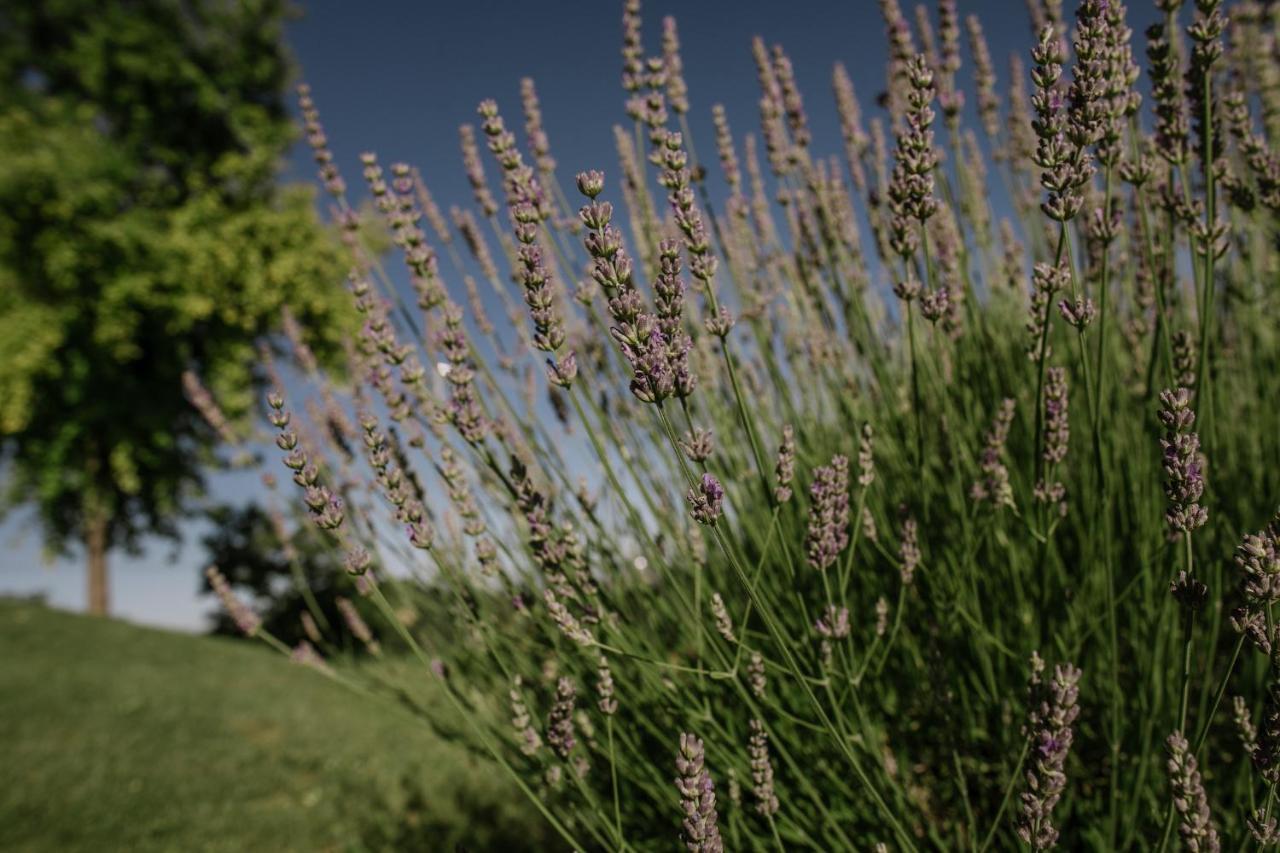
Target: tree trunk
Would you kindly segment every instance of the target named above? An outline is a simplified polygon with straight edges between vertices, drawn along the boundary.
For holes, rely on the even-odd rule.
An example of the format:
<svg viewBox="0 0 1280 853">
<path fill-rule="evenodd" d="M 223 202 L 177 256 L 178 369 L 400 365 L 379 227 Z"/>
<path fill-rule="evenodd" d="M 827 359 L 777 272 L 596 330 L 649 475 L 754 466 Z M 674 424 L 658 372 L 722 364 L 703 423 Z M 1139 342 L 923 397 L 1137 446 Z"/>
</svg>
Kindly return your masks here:
<svg viewBox="0 0 1280 853">
<path fill-rule="evenodd" d="M 107 616 L 109 609 L 108 570 L 107 559 L 107 536 L 108 520 L 105 514 L 98 510 L 88 519 L 85 540 L 87 555 L 87 570 L 88 592 L 87 606 L 88 612 L 94 615 Z"/>
</svg>

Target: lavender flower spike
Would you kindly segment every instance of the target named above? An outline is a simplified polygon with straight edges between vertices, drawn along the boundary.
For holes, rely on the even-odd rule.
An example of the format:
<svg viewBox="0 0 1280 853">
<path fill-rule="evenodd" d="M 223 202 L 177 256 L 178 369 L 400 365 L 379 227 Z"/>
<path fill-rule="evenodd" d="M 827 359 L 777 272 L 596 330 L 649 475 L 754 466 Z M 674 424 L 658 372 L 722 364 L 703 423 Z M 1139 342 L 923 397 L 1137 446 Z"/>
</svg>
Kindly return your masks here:
<svg viewBox="0 0 1280 853">
<path fill-rule="evenodd" d="M 718 479 L 710 473 L 704 473 L 699 486 L 688 490 L 686 497 L 693 518 L 701 524 L 712 526 L 716 524 L 722 513 L 724 490 Z"/>
<path fill-rule="evenodd" d="M 806 544 L 807 557 L 810 565 L 819 570 L 826 570 L 849 543 L 849 495 L 848 460 L 846 456 L 838 455 L 833 457 L 831 465 L 819 467 L 815 472 L 815 479 L 810 490 L 812 500 Z"/>
<path fill-rule="evenodd" d="M 768 735 L 761 720 L 753 719 L 750 724 L 751 733 L 749 748 L 756 812 L 770 818 L 779 810 L 779 802 L 774 785 L 774 775 L 768 748 Z"/>
<path fill-rule="evenodd" d="M 682 733 L 680 739 L 676 766 L 679 774 L 676 785 L 681 797 L 681 804 L 684 815 L 682 836 L 686 847 L 691 853 L 722 853 L 723 846 L 719 832 L 714 784 L 705 767 L 705 753 L 703 741 L 692 734 Z"/>
<path fill-rule="evenodd" d="M 720 593 L 712 593 L 711 602 L 711 608 L 717 632 L 729 643 L 736 645 L 737 641 L 731 617 Z"/>
<path fill-rule="evenodd" d="M 1179 834 L 1187 850 L 1202 853 L 1216 853 L 1221 849 L 1218 835 L 1212 821 L 1207 798 L 1195 757 L 1186 738 L 1176 730 L 1166 741 L 1170 754 L 1167 766 L 1173 794 L 1174 805 L 1180 817 Z"/>
<path fill-rule="evenodd" d="M 522 753 L 527 756 L 534 756 L 542 745 L 542 739 L 532 724 L 532 719 L 523 697 L 521 676 L 517 675 L 513 681 L 513 685 L 509 693 L 512 715 L 511 720 L 517 742 Z"/>
<path fill-rule="evenodd" d="M 1166 478 L 1165 491 L 1169 504 L 1165 517 L 1171 537 L 1180 533 L 1190 533 L 1204 525 L 1207 520 L 1207 511 L 1198 503 L 1204 491 L 1203 463 L 1199 448 L 1198 434 L 1193 430 L 1195 414 L 1190 405 L 1191 395 L 1186 388 L 1164 390 L 1161 394 L 1161 409 L 1158 416 L 1167 431 L 1160 441 Z"/>
<path fill-rule="evenodd" d="M 577 688 L 570 679 L 562 677 L 557 681 L 556 700 L 548 716 L 546 740 L 559 757 L 567 760 L 576 743 L 574 716 Z"/>
<path fill-rule="evenodd" d="M 251 637 L 256 635 L 261 626 L 261 620 L 255 612 L 235 595 L 224 575 L 214 566 L 209 566 L 206 570 L 206 576 L 213 590 L 220 600 L 224 608 L 239 630 L 247 636 Z"/>
<path fill-rule="evenodd" d="M 1018 823 L 1018 836 L 1035 850 L 1049 849 L 1056 844 L 1059 833 L 1052 823 L 1052 813 L 1066 785 L 1065 762 L 1073 740 L 1073 724 L 1078 714 L 1078 684 L 1081 671 L 1070 664 L 1058 665 L 1049 683 L 1042 682 L 1044 663 L 1036 653 L 1032 655 L 1032 675 L 1029 689 L 1030 709 L 1024 733 L 1031 741 L 1030 767 L 1026 772 L 1027 789 L 1021 796 L 1022 805 Z"/>
<path fill-rule="evenodd" d="M 380 645 L 374 636 L 371 630 L 349 599 L 339 596 L 336 600 L 336 604 L 351 634 L 364 645 L 373 654 L 378 656 L 381 652 Z"/>
<path fill-rule="evenodd" d="M 783 426 L 782 439 L 779 447 L 775 471 L 776 475 L 775 500 L 779 503 L 785 503 L 790 500 L 793 493 L 791 484 L 794 474 L 796 448 L 795 448 L 793 428 L 789 424 Z"/>
<path fill-rule="evenodd" d="M 760 699 L 764 698 L 767 687 L 767 680 L 765 666 L 763 659 L 759 652 L 753 651 L 749 660 L 747 668 L 748 682 L 753 694 Z"/>
<path fill-rule="evenodd" d="M 815 622 L 814 627 L 818 634 L 826 638 L 842 639 L 848 636 L 850 632 L 849 612 L 847 607 L 838 607 L 833 604 L 829 604 L 820 618 Z"/>
</svg>

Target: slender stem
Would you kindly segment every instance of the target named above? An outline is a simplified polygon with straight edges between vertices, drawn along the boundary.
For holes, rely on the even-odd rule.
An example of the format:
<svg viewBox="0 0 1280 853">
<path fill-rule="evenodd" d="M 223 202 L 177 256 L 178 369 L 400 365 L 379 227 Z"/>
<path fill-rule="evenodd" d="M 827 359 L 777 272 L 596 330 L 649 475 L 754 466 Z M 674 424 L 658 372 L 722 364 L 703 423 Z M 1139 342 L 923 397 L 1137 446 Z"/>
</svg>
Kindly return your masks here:
<svg viewBox="0 0 1280 853">
<path fill-rule="evenodd" d="M 1206 405 L 1210 403 L 1210 388 L 1208 358 L 1212 340 L 1212 328 L 1211 321 L 1214 305 L 1214 280 L 1216 209 L 1216 192 L 1213 159 L 1212 84 L 1211 66 L 1204 70 L 1202 127 L 1203 133 L 1203 145 L 1202 160 L 1206 189 L 1203 290 L 1201 311 L 1200 346 L 1196 380 L 1197 386 L 1195 409 L 1197 422 L 1203 424 L 1202 416 L 1206 413 Z"/>
<path fill-rule="evenodd" d="M 1185 638 L 1180 706 L 1179 715 L 1178 731 L 1185 732 L 1186 728 L 1189 702 L 1192 662 L 1193 611 L 1188 606 L 1184 622 L 1184 632 Z M 1184 532 L 1186 570 L 1188 579 L 1193 577 L 1193 561 L 1191 532 Z"/>
<path fill-rule="evenodd" d="M 1103 246 L 1101 262 L 1101 270 L 1098 295 L 1098 336 L 1096 362 L 1096 382 L 1093 408 L 1101 419 L 1104 382 L 1104 363 L 1107 341 L 1106 337 L 1109 299 L 1110 242 Z M 1105 227 L 1109 227 L 1111 212 L 1112 180 L 1112 169 L 1109 163 L 1105 169 L 1103 207 L 1103 218 Z"/>
<path fill-rule="evenodd" d="M 613 722 L 613 715 L 609 715 L 606 719 L 606 726 L 609 754 L 615 829 L 615 834 L 620 846 L 625 847 L 622 826 L 616 756 L 614 743 Z"/>
<path fill-rule="evenodd" d="M 1013 791 L 1021 776 L 1021 770 L 1030 751 L 1031 741 L 1025 740 L 1018 760 L 1011 773 L 1002 798 L 1001 803 L 993 820 L 992 824 L 979 849 L 979 853 L 984 853 L 990 846 L 999 828 L 1002 819 L 1012 797 Z"/>
<path fill-rule="evenodd" d="M 913 301 L 907 301 L 907 325 L 909 341 L 910 359 L 910 367 L 912 390 L 915 433 L 915 468 L 917 477 L 923 479 L 923 437 L 922 406 L 918 374 L 914 318 Z"/>
<path fill-rule="evenodd" d="M 1198 756 L 1206 740 L 1214 718 L 1226 691 L 1230 679 L 1233 674 L 1247 636 L 1242 632 L 1236 642 L 1231 658 L 1215 693 L 1213 701 L 1206 718 L 1202 721 L 1199 732 L 1193 745 L 1193 755 Z"/>
<path fill-rule="evenodd" d="M 786 667 L 800 685 L 823 726 L 838 746 L 853 770 L 861 786 L 867 791 L 873 802 L 906 849 L 915 850 L 916 846 L 910 835 L 906 832 L 894 811 L 888 807 L 878 789 L 874 786 L 849 742 L 838 730 L 800 668 L 792 650 L 792 645 L 776 621 L 772 610 L 753 586 L 735 552 L 730 547 L 718 524 L 712 524 L 709 529 L 719 548 L 753 602 L 774 642 L 782 653 Z M 693 476 L 686 465 L 673 428 L 663 408 L 657 407 L 658 415 L 667 434 L 672 450 L 680 460 L 690 487 L 694 485 Z"/>
<path fill-rule="evenodd" d="M 585 849 L 575 837 L 555 816 L 515 770 L 483 731 L 476 715 L 464 707 L 461 701 L 447 683 L 443 691 L 459 716 L 468 721 L 476 736 L 486 750 L 514 781 L 520 789 L 558 833 L 576 850 Z M 417 641 L 397 616 L 378 585 L 374 584 L 372 588 L 372 597 L 386 620 L 395 627 L 414 655 L 423 666 L 430 669 L 430 663 Z"/>
</svg>

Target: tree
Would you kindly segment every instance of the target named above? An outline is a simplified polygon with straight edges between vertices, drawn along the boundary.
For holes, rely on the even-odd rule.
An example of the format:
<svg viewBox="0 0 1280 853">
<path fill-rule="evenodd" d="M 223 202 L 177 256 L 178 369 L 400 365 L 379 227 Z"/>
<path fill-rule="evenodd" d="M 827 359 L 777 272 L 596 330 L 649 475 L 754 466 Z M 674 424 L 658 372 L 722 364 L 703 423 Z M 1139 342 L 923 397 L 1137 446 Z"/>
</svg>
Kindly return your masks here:
<svg viewBox="0 0 1280 853">
<path fill-rule="evenodd" d="M 150 534 L 175 535 L 174 522 L 202 489 L 202 471 L 218 438 L 183 396 L 182 372 L 196 371 L 230 417 L 245 414 L 256 394 L 254 343 L 275 330 L 287 305 L 312 336 L 313 349 L 334 351 L 350 314 L 341 282 L 342 247 L 321 225 L 308 190 L 278 188 L 278 167 L 294 133 L 284 105 L 290 62 L 282 42 L 285 0 L 135 0 L 104 4 L 86 0 L 0 0 L 0 447 L 6 479 L 5 506 L 34 506 L 48 545 L 57 552 L 81 541 L 87 554 L 90 611 L 108 610 L 107 551 Z"/>
</svg>

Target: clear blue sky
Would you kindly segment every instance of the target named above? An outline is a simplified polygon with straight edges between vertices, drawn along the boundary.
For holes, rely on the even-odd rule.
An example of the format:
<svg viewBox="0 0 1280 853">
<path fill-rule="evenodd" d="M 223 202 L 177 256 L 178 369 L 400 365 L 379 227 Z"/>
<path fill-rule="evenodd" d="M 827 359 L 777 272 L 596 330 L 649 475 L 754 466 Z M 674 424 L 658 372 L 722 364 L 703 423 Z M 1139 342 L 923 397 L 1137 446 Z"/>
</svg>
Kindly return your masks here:
<svg viewBox="0 0 1280 853">
<path fill-rule="evenodd" d="M 615 169 L 611 125 L 625 119 L 620 78 L 620 2 L 577 0 L 531 3 L 472 0 L 430 3 L 408 1 L 363 3 L 315 0 L 300 4 L 304 17 L 288 26 L 288 39 L 318 104 L 332 146 L 350 187 L 360 189 L 358 153 L 375 150 L 384 164 L 401 160 L 418 165 L 442 208 L 471 199 L 457 149 L 457 125 L 475 121 L 475 105 L 487 96 L 497 99 L 510 126 L 520 128 L 519 80 L 530 75 L 538 85 L 546 127 L 562 178 L 588 168 Z M 679 22 L 694 134 L 704 158 L 712 154 L 710 105 L 722 102 L 737 135 L 756 128 L 758 96 L 749 42 L 756 33 L 788 49 L 809 111 L 818 153 L 838 153 L 840 142 L 830 83 L 833 62 L 845 62 L 868 114 L 884 80 L 886 41 L 875 0 L 649 0 L 643 9 L 646 51 L 659 52 L 662 16 L 673 13 Z M 151 543 L 142 556 L 112 554 L 114 614 L 134 621 L 197 630 L 213 605 L 197 596 L 201 563 L 197 526 L 189 525 L 185 544 Z M 18 510 L 0 526 L 0 593 L 45 594 L 54 605 L 77 610 L 85 605 L 83 570 L 78 557 L 46 563 L 29 515 Z M 1008 57 L 1014 50 L 1026 56 L 1032 42 L 1028 16 L 1020 0 L 958 0 L 962 17 L 975 12 L 982 18 L 1003 89 L 1007 82 Z M 210 481 L 215 498 L 246 499 L 253 493 L 251 475 L 219 475 Z M 314 173 L 308 150 L 299 145 L 287 166 L 287 178 L 310 181 Z M 968 50 L 961 78 L 968 87 Z M 1138 33 L 1146 17 L 1133 20 Z M 901 3 L 910 17 L 914 3 Z"/>
</svg>

